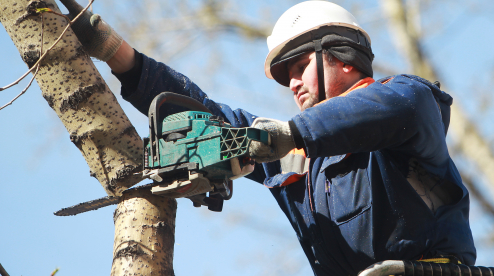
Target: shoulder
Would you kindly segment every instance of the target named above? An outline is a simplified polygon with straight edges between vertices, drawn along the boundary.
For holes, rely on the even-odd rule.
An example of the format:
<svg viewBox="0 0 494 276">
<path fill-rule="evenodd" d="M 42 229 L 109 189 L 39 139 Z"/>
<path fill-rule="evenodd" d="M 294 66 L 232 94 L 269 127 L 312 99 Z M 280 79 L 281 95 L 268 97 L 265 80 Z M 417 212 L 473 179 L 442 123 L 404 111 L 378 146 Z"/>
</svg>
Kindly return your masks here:
<svg viewBox="0 0 494 276">
<path fill-rule="evenodd" d="M 437 100 L 442 102 L 448 105 L 452 105 L 453 98 L 447 93 L 441 90 L 440 83 L 439 81 L 434 81 L 434 83 L 418 76 L 407 74 L 401 74 L 397 75 L 390 76 L 377 80 L 376 83 L 381 84 L 390 88 L 393 90 L 395 89 L 414 90 L 421 90 L 430 91 Z"/>
<path fill-rule="evenodd" d="M 396 74 L 398 75 L 394 75 L 382 78 L 376 81 L 376 82 L 384 84 L 396 82 L 397 81 L 414 83 L 421 84 L 425 85 L 429 87 L 434 87 L 439 90 L 439 82 L 432 83 L 431 81 L 425 79 L 418 76 L 407 74 Z"/>
</svg>

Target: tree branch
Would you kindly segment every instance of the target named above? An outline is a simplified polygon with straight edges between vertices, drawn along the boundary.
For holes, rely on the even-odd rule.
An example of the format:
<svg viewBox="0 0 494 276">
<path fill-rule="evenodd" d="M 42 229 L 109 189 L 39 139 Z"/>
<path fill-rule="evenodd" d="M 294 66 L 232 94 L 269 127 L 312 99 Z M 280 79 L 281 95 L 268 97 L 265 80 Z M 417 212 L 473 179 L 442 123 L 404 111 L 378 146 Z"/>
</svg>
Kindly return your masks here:
<svg viewBox="0 0 494 276">
<path fill-rule="evenodd" d="M 0 263 L 0 275 L 3 276 L 10 276 L 6 271 Z"/>
<path fill-rule="evenodd" d="M 198 17 L 202 22 L 202 23 L 211 28 L 221 29 L 223 28 L 237 32 L 241 34 L 250 39 L 264 39 L 271 34 L 271 27 L 265 27 L 253 26 L 241 20 L 229 18 L 224 17 L 221 13 L 216 2 L 215 1 L 207 0 L 204 5 L 197 13 Z"/>
<path fill-rule="evenodd" d="M 462 173 L 462 178 L 463 182 L 468 189 L 471 194 L 475 197 L 480 204 L 483 210 L 489 214 L 494 217 L 494 206 L 491 202 L 491 200 L 488 200 L 481 191 L 480 191 L 475 183 L 472 178 L 468 174 L 464 173 Z"/>
</svg>

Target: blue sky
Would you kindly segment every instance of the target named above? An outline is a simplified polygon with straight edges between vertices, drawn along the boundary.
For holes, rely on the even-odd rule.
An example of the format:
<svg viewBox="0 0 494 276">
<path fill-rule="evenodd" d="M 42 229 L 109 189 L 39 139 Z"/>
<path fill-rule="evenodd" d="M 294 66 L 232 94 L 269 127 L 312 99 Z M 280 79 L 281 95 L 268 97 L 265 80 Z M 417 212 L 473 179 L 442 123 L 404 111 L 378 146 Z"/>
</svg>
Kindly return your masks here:
<svg viewBox="0 0 494 276">
<path fill-rule="evenodd" d="M 43 98 L 37 85 L 33 85 L 15 104 L 0 111 L 0 213 L 0 262 L 11 275 L 47 275 L 58 266 L 60 275 L 108 275 L 111 267 L 114 228 L 112 218 L 113 206 L 72 217 L 55 217 L 52 212 L 62 208 L 106 195 L 97 180 L 89 176 L 89 169 L 78 149 L 70 142 L 69 136 L 62 124 Z M 299 245 L 293 230 L 266 188 L 248 180 L 242 179 L 234 182 L 234 197 L 225 204 L 223 213 L 213 213 L 204 208 L 196 209 L 188 199 L 178 199 L 174 266 L 176 275 L 311 275 L 311 270 Z M 490 16 L 494 10 L 491 2 L 478 0 L 481 9 L 463 11 L 460 1 L 444 7 L 438 4 L 426 16 L 433 16 L 440 11 L 445 19 L 443 24 L 429 23 L 428 30 L 432 34 L 424 44 L 435 65 L 441 69 L 441 75 L 455 97 L 455 103 L 460 104 L 477 123 L 487 137 L 493 138 L 492 104 L 483 112 L 479 112 L 480 103 L 487 101 L 475 93 L 474 86 L 488 87 L 491 82 L 494 57 L 492 53 L 494 23 Z M 296 108 L 292 101 L 290 92 L 265 77 L 262 69 L 267 49 L 263 42 L 248 43 L 232 35 L 223 35 L 213 43 L 206 38 L 197 38 L 203 42 L 211 42 L 222 54 L 219 58 L 221 67 L 213 77 L 203 70 L 216 61 L 209 46 L 194 46 L 178 59 L 173 59 L 169 65 L 189 76 L 214 99 L 232 106 L 244 108 L 255 114 L 285 120 L 296 114 Z M 394 51 L 380 19 L 360 20 L 371 36 L 377 61 L 407 73 L 405 64 Z M 492 219 L 479 211 L 478 203 L 473 202 L 471 217 L 472 228 L 479 250 L 478 265 L 494 266 L 493 243 L 485 238 L 493 230 Z M 4 30 L 0 27 L 0 42 L 1 48 L 0 87 L 10 83 L 27 70 L 12 42 Z M 119 85 L 104 63 L 96 61 L 97 66 L 141 136 L 147 136 L 147 118 L 119 97 Z M 20 85 L 0 93 L 0 106 L 7 102 L 21 91 L 28 81 L 23 81 Z M 279 1 L 277 7 L 271 9 L 275 18 L 296 1 Z M 257 7 L 262 1 L 253 1 L 243 5 L 250 16 L 255 19 Z M 366 2 L 367 16 L 379 14 L 376 2 Z M 103 17 L 111 12 L 105 5 L 94 4 Z M 350 10 L 359 1 L 347 1 L 341 5 Z M 486 193 L 492 195 L 485 182 L 480 179 Z M 117 30 L 126 38 L 125 31 Z M 425 22 L 435 22 L 425 17 Z"/>
</svg>

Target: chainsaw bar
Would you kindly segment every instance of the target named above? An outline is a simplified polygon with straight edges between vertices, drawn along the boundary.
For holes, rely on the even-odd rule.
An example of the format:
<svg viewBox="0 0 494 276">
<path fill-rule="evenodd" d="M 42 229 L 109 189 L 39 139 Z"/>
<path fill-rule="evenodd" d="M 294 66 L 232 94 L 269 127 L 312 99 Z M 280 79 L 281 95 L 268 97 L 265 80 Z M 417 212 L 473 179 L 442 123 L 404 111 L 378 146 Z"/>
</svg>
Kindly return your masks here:
<svg viewBox="0 0 494 276">
<path fill-rule="evenodd" d="M 54 213 L 57 216 L 72 216 L 89 211 L 96 210 L 100 208 L 116 204 L 119 202 L 120 197 L 109 196 L 101 198 L 81 203 L 70 207 L 64 208 Z M 151 188 L 160 184 L 161 183 L 151 183 L 129 189 L 125 191 L 131 190 L 140 189 L 146 189 L 150 190 Z"/>
</svg>

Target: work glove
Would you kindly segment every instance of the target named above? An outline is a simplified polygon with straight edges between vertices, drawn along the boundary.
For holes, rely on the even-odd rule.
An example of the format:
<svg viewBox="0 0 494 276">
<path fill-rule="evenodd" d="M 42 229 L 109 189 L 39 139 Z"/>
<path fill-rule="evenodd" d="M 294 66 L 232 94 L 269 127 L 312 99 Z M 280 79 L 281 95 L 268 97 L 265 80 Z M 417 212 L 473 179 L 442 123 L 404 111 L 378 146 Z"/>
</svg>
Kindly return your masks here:
<svg viewBox="0 0 494 276">
<path fill-rule="evenodd" d="M 268 131 L 271 137 L 271 144 L 269 145 L 256 141 L 251 141 L 249 148 L 249 154 L 251 158 L 255 159 L 256 162 L 270 162 L 278 160 L 287 155 L 291 150 L 295 148 L 295 144 L 288 122 L 285 122 L 273 119 L 259 117 L 253 121 L 252 127 Z"/>
<path fill-rule="evenodd" d="M 96 14 L 92 14 L 88 9 L 71 25 L 72 29 L 83 46 L 85 51 L 91 56 L 106 62 L 115 54 L 121 45 L 123 40 L 121 36 L 116 33 L 111 26 L 101 19 L 100 15 Z M 74 0 L 60 0 L 68 10 L 69 12 L 68 16 L 71 20 L 77 16 L 83 8 Z"/>
</svg>

